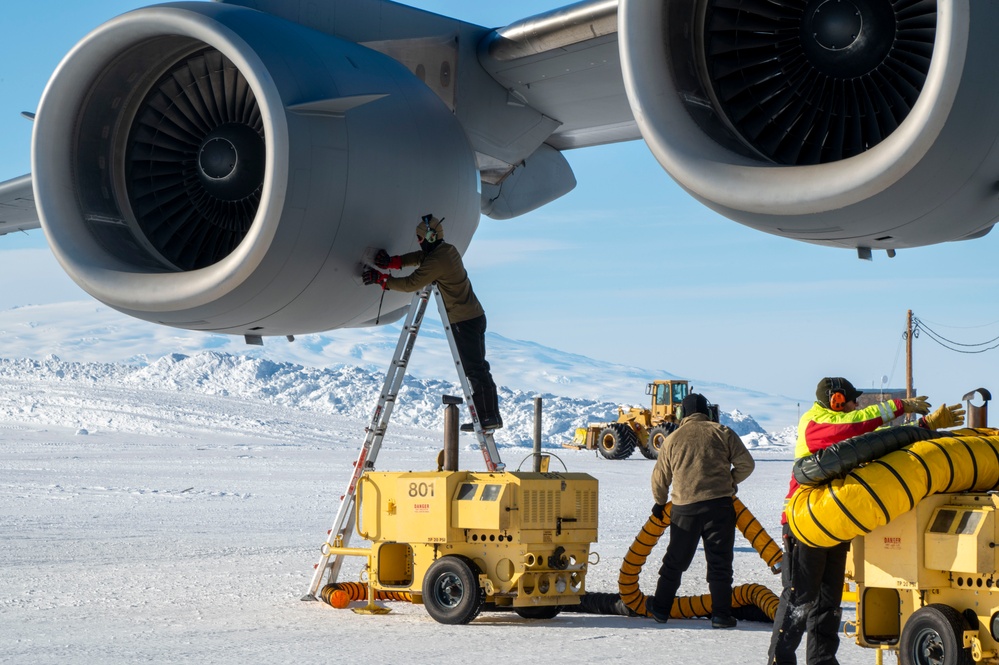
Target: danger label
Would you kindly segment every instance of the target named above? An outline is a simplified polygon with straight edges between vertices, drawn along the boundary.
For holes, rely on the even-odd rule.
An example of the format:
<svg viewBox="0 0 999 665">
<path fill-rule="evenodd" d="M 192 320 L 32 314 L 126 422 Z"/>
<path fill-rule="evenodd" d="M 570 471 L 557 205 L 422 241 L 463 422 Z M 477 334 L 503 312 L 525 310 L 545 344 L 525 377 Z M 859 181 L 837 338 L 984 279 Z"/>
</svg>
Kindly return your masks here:
<svg viewBox="0 0 999 665">
<path fill-rule="evenodd" d="M 414 512 L 419 513 L 430 513 L 430 503 L 414 503 Z"/>
<path fill-rule="evenodd" d="M 902 541 L 901 537 L 884 537 L 884 545 L 885 549 L 892 550 L 902 550 Z"/>
</svg>

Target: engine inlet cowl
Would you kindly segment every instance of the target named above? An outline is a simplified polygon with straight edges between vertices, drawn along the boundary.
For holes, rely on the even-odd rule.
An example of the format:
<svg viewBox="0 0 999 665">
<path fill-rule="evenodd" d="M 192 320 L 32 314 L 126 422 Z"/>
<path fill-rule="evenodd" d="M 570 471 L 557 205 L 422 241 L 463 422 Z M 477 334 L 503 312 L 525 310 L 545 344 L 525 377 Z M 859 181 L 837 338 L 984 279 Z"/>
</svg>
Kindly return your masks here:
<svg viewBox="0 0 999 665">
<path fill-rule="evenodd" d="M 258 336 L 292 335 L 392 321 L 403 313 L 412 296 L 365 287 L 360 265 L 376 246 L 398 255 L 417 248 L 414 228 L 427 209 L 447 220 L 447 239 L 463 252 L 476 228 L 479 212 L 475 159 L 460 123 L 439 97 L 399 62 L 377 51 L 260 11 L 226 3 L 180 2 L 137 9 L 92 30 L 61 62 L 40 100 L 32 143 L 33 183 L 39 218 L 55 256 L 70 277 L 93 297 L 133 317 L 181 328 Z"/>
<path fill-rule="evenodd" d="M 929 70 L 936 31 L 937 0 L 749 0 L 713 0 L 705 6 L 702 64 L 705 86 L 729 126 L 758 156 L 779 164 L 800 165 L 835 161 L 860 154 L 879 144 L 903 122 L 918 99 Z"/>
<path fill-rule="evenodd" d="M 710 208 L 731 219 L 769 233 L 808 242 L 863 250 L 904 248 L 982 236 L 999 216 L 999 203 L 994 194 L 999 161 L 999 88 L 994 83 L 999 72 L 993 52 L 999 20 L 999 3 L 954 0 L 619 0 L 619 40 L 625 88 L 639 129 L 659 163 L 685 189 Z"/>
<path fill-rule="evenodd" d="M 131 211 L 143 237 L 149 240 L 150 248 L 166 264 L 181 270 L 204 268 L 228 256 L 246 236 L 259 206 L 265 171 L 265 136 L 259 108 L 251 87 L 236 66 L 216 49 L 208 49 L 184 58 L 157 81 L 140 105 L 127 140 L 125 170 Z"/>
</svg>

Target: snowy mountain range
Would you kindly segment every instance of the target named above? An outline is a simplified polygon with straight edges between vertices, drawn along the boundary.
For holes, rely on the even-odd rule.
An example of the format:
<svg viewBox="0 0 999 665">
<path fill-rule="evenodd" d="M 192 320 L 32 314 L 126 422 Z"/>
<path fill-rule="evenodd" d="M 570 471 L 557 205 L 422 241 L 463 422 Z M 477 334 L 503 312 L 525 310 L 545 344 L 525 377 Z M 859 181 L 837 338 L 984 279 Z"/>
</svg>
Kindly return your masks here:
<svg viewBox="0 0 999 665">
<path fill-rule="evenodd" d="M 245 404 L 303 411 L 369 421 L 399 334 L 398 325 L 303 336 L 293 342 L 268 340 L 264 347 L 248 346 L 238 337 L 175 330 L 132 319 L 93 302 L 73 302 L 21 307 L 0 312 L 0 420 L 136 432 L 182 425 L 190 407 L 175 398 L 185 395 L 225 400 L 230 407 L 206 407 L 199 417 L 220 419 L 219 426 L 240 428 L 229 415 L 246 422 Z M 497 382 L 505 426 L 495 437 L 499 446 L 530 446 L 534 428 L 534 397 L 543 397 L 542 440 L 545 447 L 556 447 L 571 440 L 575 429 L 589 422 L 616 420 L 618 406 L 646 405 L 645 384 L 655 378 L 688 378 L 696 389 L 721 406 L 722 422 L 735 430 L 750 447 L 781 448 L 791 445 L 797 400 L 674 375 L 667 372 L 615 365 L 488 333 L 487 353 Z M 444 335 L 439 322 L 429 318 L 424 322 L 392 421 L 393 425 L 439 430 L 443 422 L 442 394 L 461 395 Z M 172 404 L 170 417 L 163 412 L 163 401 Z M 116 398 L 130 408 L 115 409 Z"/>
</svg>

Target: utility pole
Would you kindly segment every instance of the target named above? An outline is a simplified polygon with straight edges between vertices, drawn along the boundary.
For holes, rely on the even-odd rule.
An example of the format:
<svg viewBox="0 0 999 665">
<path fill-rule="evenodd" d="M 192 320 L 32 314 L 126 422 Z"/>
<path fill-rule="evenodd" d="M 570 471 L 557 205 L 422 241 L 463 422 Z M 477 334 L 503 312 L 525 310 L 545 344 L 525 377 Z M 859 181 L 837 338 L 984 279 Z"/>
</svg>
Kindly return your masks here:
<svg viewBox="0 0 999 665">
<path fill-rule="evenodd" d="M 906 399 L 913 398 L 912 352 L 912 342 L 913 338 L 912 321 L 912 312 L 910 308 L 907 314 L 906 347 Z"/>
</svg>

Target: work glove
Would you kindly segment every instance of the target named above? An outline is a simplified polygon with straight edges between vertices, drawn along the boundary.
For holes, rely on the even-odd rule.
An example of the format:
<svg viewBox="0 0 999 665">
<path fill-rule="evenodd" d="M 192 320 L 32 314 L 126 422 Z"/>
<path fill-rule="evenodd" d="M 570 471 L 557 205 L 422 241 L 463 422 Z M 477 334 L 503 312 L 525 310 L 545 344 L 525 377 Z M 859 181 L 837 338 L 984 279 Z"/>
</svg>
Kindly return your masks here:
<svg viewBox="0 0 999 665">
<path fill-rule="evenodd" d="M 901 400 L 906 414 L 916 413 L 922 415 L 929 413 L 930 406 L 927 401 L 927 397 L 922 396 L 915 397 Z"/>
<path fill-rule="evenodd" d="M 402 269 L 402 260 L 401 256 L 391 256 L 383 249 L 379 249 L 375 256 L 374 262 L 378 268 L 387 269 Z"/>
<path fill-rule="evenodd" d="M 386 282 L 389 277 L 389 275 L 370 268 L 367 268 L 362 273 L 362 280 L 365 285 L 378 284 L 384 289 L 386 288 Z"/>
<path fill-rule="evenodd" d="M 965 410 L 959 403 L 951 406 L 944 404 L 932 413 L 926 416 L 924 420 L 926 427 L 932 430 L 945 429 L 962 426 L 965 420 Z"/>
<path fill-rule="evenodd" d="M 665 505 L 656 503 L 653 507 L 651 511 L 652 515 L 661 521 L 663 520 Z"/>
</svg>

